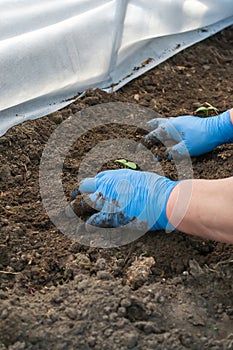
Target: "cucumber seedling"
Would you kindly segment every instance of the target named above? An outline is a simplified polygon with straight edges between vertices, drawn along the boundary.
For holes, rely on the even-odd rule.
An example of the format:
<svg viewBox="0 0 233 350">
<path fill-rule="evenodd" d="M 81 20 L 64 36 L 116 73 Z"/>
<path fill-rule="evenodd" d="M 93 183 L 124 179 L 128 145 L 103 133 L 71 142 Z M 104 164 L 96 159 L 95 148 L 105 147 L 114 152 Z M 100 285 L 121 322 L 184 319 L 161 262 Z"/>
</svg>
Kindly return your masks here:
<svg viewBox="0 0 233 350">
<path fill-rule="evenodd" d="M 137 169 L 137 165 L 133 162 L 128 161 L 125 159 L 118 159 L 113 161 L 116 163 L 119 163 L 123 165 L 125 169 L 126 168 L 129 168 L 133 170 L 136 170 Z"/>
<path fill-rule="evenodd" d="M 217 115 L 219 111 L 218 108 L 217 108 L 213 106 L 207 102 L 205 102 L 204 105 L 203 105 L 195 110 L 195 113 L 204 112 L 206 113 L 204 114 L 208 117 L 209 116 L 209 112 L 212 111 L 214 111 Z"/>
</svg>

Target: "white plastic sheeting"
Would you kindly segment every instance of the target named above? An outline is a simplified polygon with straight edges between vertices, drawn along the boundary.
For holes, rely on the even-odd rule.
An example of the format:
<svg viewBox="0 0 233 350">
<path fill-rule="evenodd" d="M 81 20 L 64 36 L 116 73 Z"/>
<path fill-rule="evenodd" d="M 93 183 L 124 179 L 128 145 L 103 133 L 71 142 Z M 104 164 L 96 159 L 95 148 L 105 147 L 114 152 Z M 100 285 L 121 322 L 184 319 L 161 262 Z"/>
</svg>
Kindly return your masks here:
<svg viewBox="0 0 233 350">
<path fill-rule="evenodd" d="M 108 91 L 116 90 L 137 76 L 160 63 L 185 48 L 217 32 L 233 23 L 233 0 L 65 0 L 41 0 L 36 2 L 29 0 L 0 0 L 0 135 L 4 134 L 10 127 L 23 121 L 40 117 L 65 106 L 72 102 L 72 98 L 88 88 L 102 88 Z"/>
</svg>

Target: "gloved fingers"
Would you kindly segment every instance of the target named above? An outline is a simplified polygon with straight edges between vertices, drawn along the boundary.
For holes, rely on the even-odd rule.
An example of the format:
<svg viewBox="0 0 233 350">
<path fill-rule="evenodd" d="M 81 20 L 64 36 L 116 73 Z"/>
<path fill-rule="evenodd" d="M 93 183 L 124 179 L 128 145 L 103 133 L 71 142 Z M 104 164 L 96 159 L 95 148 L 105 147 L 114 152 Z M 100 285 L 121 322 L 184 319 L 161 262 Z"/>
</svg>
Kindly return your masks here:
<svg viewBox="0 0 233 350">
<path fill-rule="evenodd" d="M 79 189 L 74 189 L 73 191 L 72 189 L 71 195 L 71 199 L 74 200 L 80 193 Z"/>
<path fill-rule="evenodd" d="M 169 119 L 170 118 L 156 118 L 151 120 L 146 123 L 146 129 L 150 130 L 151 131 L 152 131 L 162 125 L 166 123 Z"/>
<path fill-rule="evenodd" d="M 168 159 L 183 159 L 189 157 L 190 155 L 186 146 L 185 147 L 185 143 L 182 141 L 172 147 L 168 149 Z"/>
<path fill-rule="evenodd" d="M 87 221 L 85 227 L 87 232 L 91 232 L 93 231 L 93 227 L 108 228 L 113 228 L 122 227 L 126 225 L 128 230 L 134 231 L 134 230 L 146 232 L 150 230 L 148 226 L 147 222 L 138 220 L 137 218 L 130 218 L 127 216 L 125 216 L 123 212 L 117 213 L 110 213 L 100 212 L 91 216 Z"/>
<path fill-rule="evenodd" d="M 105 200 L 102 193 L 101 193 L 97 191 L 89 195 L 89 199 L 91 202 L 91 206 L 95 209 L 99 211 L 102 210 L 105 204 Z"/>
<path fill-rule="evenodd" d="M 86 192 L 87 193 L 92 193 L 96 191 L 96 179 L 94 178 L 87 178 L 85 179 L 81 182 L 79 187 L 79 191 L 82 193 Z"/>
<path fill-rule="evenodd" d="M 101 192 L 97 191 L 96 192 L 89 195 L 89 199 L 91 202 L 91 206 L 95 209 L 99 211 L 101 211 L 103 208 L 103 211 L 110 214 L 113 213 L 119 213 L 119 212 L 121 209 L 116 199 L 109 199 L 105 198 L 103 194 Z"/>
<path fill-rule="evenodd" d="M 147 135 L 145 136 L 144 141 L 146 142 L 150 142 L 153 144 L 157 144 L 155 143 L 161 142 L 163 143 L 168 140 L 173 140 L 177 142 L 181 141 L 181 136 L 178 132 L 176 128 L 168 121 L 168 122 L 161 125 L 156 129 L 152 131 Z"/>
<path fill-rule="evenodd" d="M 147 222 L 145 221 L 139 220 L 139 219 L 135 217 L 136 218 L 134 218 L 129 222 L 128 229 L 132 231 L 136 230 L 137 231 L 142 231 L 146 233 L 146 232 L 150 230 L 150 229 Z"/>
<path fill-rule="evenodd" d="M 115 228 L 121 226 L 123 226 L 130 222 L 130 218 L 129 217 L 124 215 L 123 212 L 114 213 L 110 213 L 101 211 L 100 212 L 93 215 L 87 220 L 86 225 L 86 229 L 89 233 L 93 228 L 89 226 L 92 226 L 106 228 Z"/>
</svg>

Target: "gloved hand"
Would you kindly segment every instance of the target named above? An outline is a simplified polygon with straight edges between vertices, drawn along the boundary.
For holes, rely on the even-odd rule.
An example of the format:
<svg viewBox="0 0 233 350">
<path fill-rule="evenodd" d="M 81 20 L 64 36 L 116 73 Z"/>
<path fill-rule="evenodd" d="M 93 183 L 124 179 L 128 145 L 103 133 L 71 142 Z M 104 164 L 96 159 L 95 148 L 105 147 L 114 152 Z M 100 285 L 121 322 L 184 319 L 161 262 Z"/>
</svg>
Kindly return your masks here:
<svg viewBox="0 0 233 350">
<path fill-rule="evenodd" d="M 162 143 L 169 139 L 174 141 L 177 143 L 172 147 L 168 148 L 168 152 L 169 158 L 176 156 L 177 158 L 184 157 L 188 155 L 193 156 L 197 156 L 209 152 L 219 145 L 226 143 L 233 143 L 233 125 L 230 118 L 230 112 L 229 110 L 215 117 L 201 118 L 193 116 L 182 116 L 174 118 L 159 118 L 153 119 L 147 123 L 147 127 L 152 131 L 145 138 L 145 142 L 156 143 L 159 139 Z"/>
<path fill-rule="evenodd" d="M 166 206 L 170 193 L 177 183 L 169 179 L 150 172 L 142 172 L 124 169 L 112 170 L 101 172 L 94 178 L 87 178 L 80 184 L 79 191 L 82 193 L 90 193 L 89 197 L 91 201 L 92 206 L 99 211 L 88 219 L 87 224 L 99 227 L 118 227 L 130 223 L 132 228 L 151 230 L 167 229 L 172 230 L 174 229 L 168 221 L 166 214 Z"/>
</svg>

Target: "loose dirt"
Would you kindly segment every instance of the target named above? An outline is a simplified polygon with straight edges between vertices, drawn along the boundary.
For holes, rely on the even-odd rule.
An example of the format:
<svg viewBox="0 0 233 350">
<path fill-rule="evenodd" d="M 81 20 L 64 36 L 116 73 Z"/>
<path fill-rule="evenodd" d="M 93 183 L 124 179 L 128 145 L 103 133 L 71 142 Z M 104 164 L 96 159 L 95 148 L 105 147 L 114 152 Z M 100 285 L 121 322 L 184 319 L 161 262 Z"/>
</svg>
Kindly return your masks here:
<svg viewBox="0 0 233 350">
<path fill-rule="evenodd" d="M 206 241 L 181 233 L 149 232 L 139 239 L 125 246 L 105 249 L 85 246 L 68 238 L 59 231 L 50 220 L 42 204 L 39 187 L 39 165 L 43 150 L 52 132 L 67 118 L 91 106 L 112 102 L 133 103 L 156 111 L 164 117 L 192 114 L 204 102 L 210 103 L 222 112 L 233 106 L 233 67 L 232 62 L 233 26 L 182 52 L 125 86 L 120 91 L 108 94 L 98 90 L 88 91 L 85 96 L 66 108 L 36 121 L 26 122 L 9 130 L 0 140 L 0 350 L 47 349 L 118 349 L 154 349 L 158 350 L 173 349 L 233 349 L 233 246 L 221 243 Z M 146 133 L 139 128 L 113 124 L 88 133 L 74 144 L 66 158 L 63 170 L 63 186 L 69 202 L 71 190 L 77 188 L 77 173 L 83 158 L 98 142 L 121 137 L 137 141 Z M 203 156 L 191 158 L 195 178 L 216 179 L 232 176 L 233 145 L 224 145 Z M 174 164 L 161 157 L 161 167 L 166 176 L 176 180 L 178 175 Z M 122 167 L 110 159 L 95 171 Z M 125 157 L 119 148 L 119 158 Z M 138 164 L 143 171 L 145 164 Z"/>
</svg>

